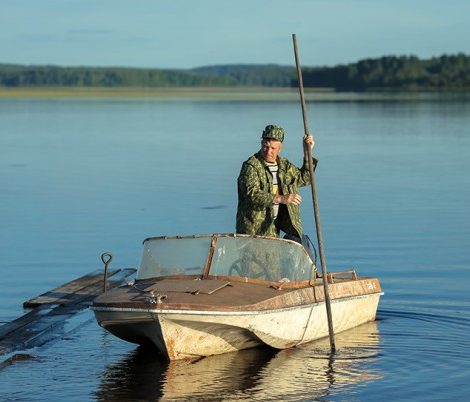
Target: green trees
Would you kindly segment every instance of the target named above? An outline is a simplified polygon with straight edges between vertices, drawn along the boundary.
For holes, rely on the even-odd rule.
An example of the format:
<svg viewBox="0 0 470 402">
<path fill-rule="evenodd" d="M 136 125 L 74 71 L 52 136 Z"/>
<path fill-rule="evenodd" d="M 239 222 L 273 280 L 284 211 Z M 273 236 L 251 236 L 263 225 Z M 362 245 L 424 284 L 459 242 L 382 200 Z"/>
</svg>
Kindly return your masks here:
<svg viewBox="0 0 470 402">
<path fill-rule="evenodd" d="M 266 65 L 245 65 L 222 65 L 203 67 L 193 69 L 192 71 L 198 74 L 209 76 L 214 76 L 226 78 L 228 84 L 246 86 L 286 87 L 290 87 L 295 74 L 294 68 L 290 66 L 282 66 L 270 64 Z"/>
<path fill-rule="evenodd" d="M 37 86 L 50 87 L 58 86 L 67 87 L 140 87 L 144 88 L 167 87 L 216 86 L 228 86 L 297 87 L 296 73 L 294 67 L 269 64 L 265 65 L 220 65 L 181 70 L 122 68 L 99 68 L 44 66 L 29 66 L 0 64 L 0 87 L 33 87 Z M 403 91 L 418 90 L 470 90 L 470 56 L 462 54 L 446 55 L 425 60 L 421 60 L 414 56 L 386 56 L 374 59 L 365 59 L 354 63 L 329 67 L 303 68 L 304 87 L 329 88 L 341 91 L 397 90 Z"/>
<path fill-rule="evenodd" d="M 226 79 L 215 76 L 200 75 L 189 71 L 150 69 L 118 68 L 98 68 L 43 66 L 0 65 L 0 86 L 9 87 L 59 86 L 66 87 L 157 87 L 180 86 L 217 86 L 226 84 Z"/>
<path fill-rule="evenodd" d="M 361 91 L 372 90 L 470 90 L 470 57 L 463 54 L 450 56 L 445 55 L 427 60 L 421 60 L 414 56 L 403 56 L 399 57 L 391 56 L 362 60 L 356 63 L 328 68 L 315 68 L 305 69 L 303 75 L 304 85 L 308 87 L 329 87 L 340 91 L 349 90 Z"/>
</svg>

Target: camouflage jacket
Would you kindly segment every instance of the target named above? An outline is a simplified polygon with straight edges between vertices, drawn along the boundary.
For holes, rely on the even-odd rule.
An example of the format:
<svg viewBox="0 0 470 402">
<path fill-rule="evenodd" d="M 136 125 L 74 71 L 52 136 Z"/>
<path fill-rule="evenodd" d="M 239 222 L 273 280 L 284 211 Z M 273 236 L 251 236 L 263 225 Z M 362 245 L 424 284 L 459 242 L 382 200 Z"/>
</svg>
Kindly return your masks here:
<svg viewBox="0 0 470 402">
<path fill-rule="evenodd" d="M 236 233 L 278 237 L 280 230 L 288 234 L 301 237 L 302 233 L 302 227 L 299 206 L 292 204 L 286 205 L 280 204 L 277 218 L 274 220 L 272 184 L 272 175 L 259 151 L 243 163 L 238 179 L 238 203 L 236 223 Z M 304 159 L 303 167 L 299 169 L 285 158 L 278 156 L 278 179 L 281 194 L 290 194 L 297 193 L 299 187 L 307 185 L 310 181 L 308 162 Z M 317 161 L 313 159 L 315 167 Z"/>
</svg>

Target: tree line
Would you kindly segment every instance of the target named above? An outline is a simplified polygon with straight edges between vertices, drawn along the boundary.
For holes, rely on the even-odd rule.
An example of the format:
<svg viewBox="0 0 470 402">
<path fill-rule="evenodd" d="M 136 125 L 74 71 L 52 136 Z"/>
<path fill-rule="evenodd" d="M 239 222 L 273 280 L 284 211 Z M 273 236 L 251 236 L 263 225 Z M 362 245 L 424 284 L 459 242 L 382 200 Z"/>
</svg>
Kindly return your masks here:
<svg viewBox="0 0 470 402">
<path fill-rule="evenodd" d="M 7 87 L 138 87 L 142 88 L 211 86 L 216 87 L 231 86 L 294 87 L 298 86 L 295 68 L 291 66 L 282 66 L 273 64 L 261 65 L 222 65 L 208 66 L 191 69 L 152 69 L 109 67 L 71 67 L 49 66 L 31 66 L 7 64 L 0 64 L 0 86 Z M 413 56 L 387 56 L 379 58 L 361 60 L 355 63 L 338 65 L 333 67 L 303 67 L 303 79 L 305 88 L 329 88 L 339 91 L 398 90 L 470 90 L 470 56 L 461 53 L 454 55 L 446 55 L 423 60 Z"/>
<path fill-rule="evenodd" d="M 178 70 L 152 69 L 101 67 L 71 67 L 49 66 L 31 66 L 0 64 L 0 85 L 6 87 L 133 87 L 160 87 L 183 86 L 204 86 L 237 85 L 222 77 L 195 74 L 190 71 Z"/>
<path fill-rule="evenodd" d="M 404 56 L 398 57 L 392 56 L 362 60 L 358 62 L 329 68 L 310 68 L 305 70 L 303 74 L 304 85 L 308 87 L 331 87 L 341 91 L 349 90 L 362 91 L 378 89 L 419 90 L 470 90 L 470 56 L 463 54 L 445 55 L 425 60 L 421 60 L 414 56 Z"/>
</svg>

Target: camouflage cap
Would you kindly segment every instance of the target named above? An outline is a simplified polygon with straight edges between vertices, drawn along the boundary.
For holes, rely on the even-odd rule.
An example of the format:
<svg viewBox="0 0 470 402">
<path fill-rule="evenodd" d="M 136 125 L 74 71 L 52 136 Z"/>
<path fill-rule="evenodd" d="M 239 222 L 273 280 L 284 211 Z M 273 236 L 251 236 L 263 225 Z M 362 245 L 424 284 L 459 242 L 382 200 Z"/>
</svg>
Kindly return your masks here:
<svg viewBox="0 0 470 402">
<path fill-rule="evenodd" d="M 283 128 L 275 125 L 267 125 L 264 130 L 262 134 L 262 139 L 273 139 L 278 141 L 283 142 L 284 138 L 284 133 L 285 133 Z"/>
</svg>

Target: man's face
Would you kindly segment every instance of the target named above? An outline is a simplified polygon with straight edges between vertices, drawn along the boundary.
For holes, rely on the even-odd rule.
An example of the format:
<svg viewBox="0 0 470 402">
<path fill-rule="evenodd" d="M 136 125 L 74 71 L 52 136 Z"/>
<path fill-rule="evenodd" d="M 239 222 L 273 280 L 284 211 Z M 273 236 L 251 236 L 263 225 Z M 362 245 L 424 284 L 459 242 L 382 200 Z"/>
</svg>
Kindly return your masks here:
<svg viewBox="0 0 470 402">
<path fill-rule="evenodd" d="M 277 157 L 281 149 L 282 145 L 283 144 L 279 141 L 271 139 L 266 139 L 261 142 L 261 149 L 262 155 L 265 161 L 270 162 L 276 162 Z"/>
</svg>

